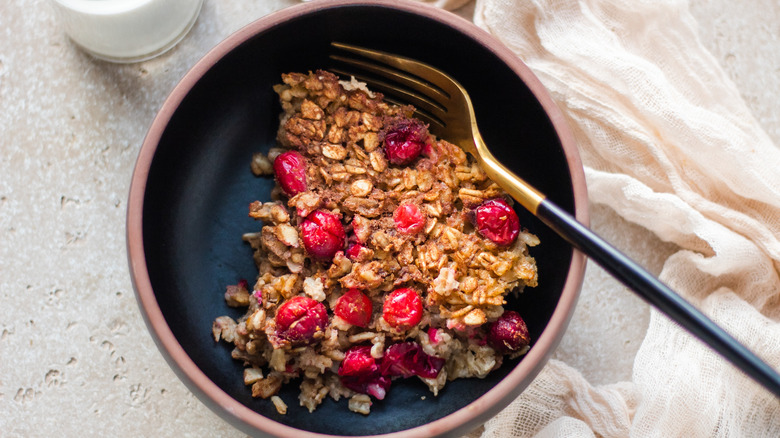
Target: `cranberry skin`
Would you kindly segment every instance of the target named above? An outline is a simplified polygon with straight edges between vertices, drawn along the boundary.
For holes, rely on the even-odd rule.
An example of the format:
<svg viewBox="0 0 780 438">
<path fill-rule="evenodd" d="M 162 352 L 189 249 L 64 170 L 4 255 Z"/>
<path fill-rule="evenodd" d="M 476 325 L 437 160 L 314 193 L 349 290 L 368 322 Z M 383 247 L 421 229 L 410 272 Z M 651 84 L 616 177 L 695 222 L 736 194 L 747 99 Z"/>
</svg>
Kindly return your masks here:
<svg viewBox="0 0 780 438">
<path fill-rule="evenodd" d="M 413 376 L 417 376 L 425 378 L 436 378 L 443 367 L 445 363 L 445 359 L 426 354 L 418 343 L 413 341 L 404 342 L 393 344 L 386 348 L 380 367 L 382 376 L 400 376 L 406 378 Z"/>
<path fill-rule="evenodd" d="M 530 344 L 530 336 L 526 325 L 524 321 L 518 313 L 514 311 L 505 311 L 490 327 L 487 338 L 488 343 L 497 351 L 504 354 L 518 351 Z"/>
<path fill-rule="evenodd" d="M 316 333 L 324 331 L 328 323 L 328 317 L 326 308 L 323 304 L 311 298 L 303 296 L 296 296 L 286 301 L 278 308 L 275 319 L 276 323 L 276 332 L 279 337 L 288 341 L 293 345 L 303 345 L 313 343 Z"/>
<path fill-rule="evenodd" d="M 345 294 L 340 297 L 333 308 L 334 314 L 350 324 L 360 327 L 367 327 L 370 322 L 372 317 L 373 305 L 371 299 L 357 289 L 349 289 Z"/>
<path fill-rule="evenodd" d="M 393 213 L 393 219 L 397 230 L 404 234 L 417 234 L 423 230 L 425 223 L 425 216 L 416 204 L 407 203 L 399 206 Z"/>
<path fill-rule="evenodd" d="M 383 306 L 383 317 L 388 324 L 393 327 L 400 330 L 407 330 L 415 326 L 421 321 L 423 310 L 422 300 L 415 290 L 407 288 L 401 288 L 393 291 L 386 297 Z"/>
<path fill-rule="evenodd" d="M 360 250 L 365 247 L 361 243 L 357 242 L 355 244 L 349 245 L 345 253 L 348 258 L 353 261 L 356 260 L 360 253 Z"/>
<path fill-rule="evenodd" d="M 304 157 L 299 153 L 295 151 L 288 151 L 281 154 L 274 160 L 273 167 L 278 182 L 285 194 L 291 197 L 307 190 L 306 173 L 306 166 Z"/>
<path fill-rule="evenodd" d="M 438 329 L 434 327 L 430 327 L 427 333 L 430 341 L 431 345 L 437 345 L 440 341 L 438 330 Z"/>
<path fill-rule="evenodd" d="M 422 151 L 427 139 L 427 128 L 423 123 L 415 119 L 402 120 L 395 123 L 389 128 L 384 137 L 384 149 L 386 157 L 391 164 L 401 166 L 408 165 L 418 157 Z"/>
<path fill-rule="evenodd" d="M 344 248 L 346 236 L 344 228 L 338 217 L 331 213 L 321 210 L 317 210 L 308 215 L 301 225 L 301 238 L 307 252 L 315 258 L 322 260 L 331 260 L 336 253 Z"/>
<path fill-rule="evenodd" d="M 371 346 L 365 345 L 352 346 L 348 349 L 342 362 L 339 367 L 338 372 L 338 376 L 370 376 L 375 374 L 380 370 L 375 358 L 370 355 Z"/>
<path fill-rule="evenodd" d="M 391 384 L 391 378 L 380 374 L 380 362 L 370 355 L 371 346 L 360 345 L 351 347 L 347 351 L 344 359 L 340 365 L 337 372 L 340 378 L 342 385 L 356 392 L 371 395 L 378 399 L 384 399 L 385 395 Z"/>
<path fill-rule="evenodd" d="M 513 209 L 509 206 L 504 199 L 494 199 L 486 200 L 476 208 L 475 215 L 475 226 L 477 230 L 481 235 L 502 246 L 510 245 L 516 240 L 520 230 L 519 218 Z"/>
</svg>

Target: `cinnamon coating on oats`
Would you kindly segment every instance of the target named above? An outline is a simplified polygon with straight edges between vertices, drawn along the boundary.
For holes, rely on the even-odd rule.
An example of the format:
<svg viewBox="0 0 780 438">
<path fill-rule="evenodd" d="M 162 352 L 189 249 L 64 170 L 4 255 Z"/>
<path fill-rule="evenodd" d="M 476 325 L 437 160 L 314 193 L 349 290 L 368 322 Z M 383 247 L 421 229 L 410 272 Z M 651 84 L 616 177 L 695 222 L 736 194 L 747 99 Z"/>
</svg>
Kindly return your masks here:
<svg viewBox="0 0 780 438">
<path fill-rule="evenodd" d="M 504 192 L 459 148 L 430 134 L 426 125 L 412 118 L 413 107 L 390 105 L 355 81 L 344 82 L 326 71 L 305 74 L 290 72 L 276 88 L 283 110 L 278 133 L 279 147 L 252 159 L 252 172 L 263 176 L 271 166 L 277 182 L 270 202 L 251 202 L 248 215 L 264 224 L 259 230 L 242 236 L 252 249 L 259 274 L 253 286 L 243 281 L 226 289 L 225 298 L 228 305 L 248 308 L 238 322 L 227 316 L 216 318 L 212 328 L 214 339 L 233 343 L 232 357 L 245 363 L 244 379 L 255 397 L 268 398 L 286 411 L 286 404 L 276 395 L 292 378 L 301 378 L 299 401 L 311 412 L 326 398 L 350 397 L 350 410 L 368 414 L 372 397 L 382 400 L 394 379 L 418 376 L 436 396 L 449 379 L 483 377 L 501 364 L 504 356 L 525 354 L 510 329 L 490 330 L 503 314 L 506 294 L 537 283 L 536 266 L 526 247 L 538 244 L 536 236 L 521 230 Z M 503 351 L 489 345 L 491 335 L 495 345 L 514 347 Z"/>
<path fill-rule="evenodd" d="M 418 134 L 424 138 L 423 153 L 409 164 L 392 165 L 382 147 L 388 127 L 420 123 L 409 121 L 414 108 L 387 104 L 380 93 L 374 94 L 340 83 L 338 78 L 325 70 L 307 74 L 295 73 L 283 75 L 283 83 L 275 88 L 280 97 L 285 114 L 277 137 L 281 146 L 301 152 L 308 159 L 307 178 L 310 189 L 287 200 L 288 207 L 300 217 L 322 208 L 339 212 L 348 232 L 348 241 L 361 243 L 366 252 L 347 269 L 344 262 L 327 283 L 337 288 L 356 288 L 381 293 L 406 284 L 423 290 L 428 311 L 452 320 L 450 326 L 478 326 L 501 314 L 506 294 L 514 289 L 536 285 L 537 275 L 534 260 L 528 254 L 526 246 L 538 243 L 535 236 L 525 233 L 509 247 L 502 247 L 474 232 L 467 215 L 483 201 L 506 196 L 502 189 L 490 181 L 474 160 L 459 148 L 443 140 L 436 139 L 425 130 Z M 420 233 L 399 233 L 392 219 L 393 213 L 403 204 L 413 204 L 423 216 L 424 224 Z M 300 273 L 304 276 L 323 268 L 312 262 Z M 278 247 L 268 246 L 276 265 L 280 264 Z"/>
</svg>

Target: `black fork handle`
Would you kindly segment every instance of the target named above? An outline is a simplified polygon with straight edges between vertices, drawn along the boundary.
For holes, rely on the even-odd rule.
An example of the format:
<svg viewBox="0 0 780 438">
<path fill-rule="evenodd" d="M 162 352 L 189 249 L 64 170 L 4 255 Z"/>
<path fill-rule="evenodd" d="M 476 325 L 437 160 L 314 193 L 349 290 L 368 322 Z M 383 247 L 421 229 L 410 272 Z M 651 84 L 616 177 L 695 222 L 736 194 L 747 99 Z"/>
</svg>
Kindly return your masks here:
<svg viewBox="0 0 780 438">
<path fill-rule="evenodd" d="M 536 216 L 561 236 L 647 302 L 694 335 L 780 399 L 780 374 L 696 308 L 624 254 L 609 244 L 548 199 L 544 199 L 538 206 Z"/>
</svg>

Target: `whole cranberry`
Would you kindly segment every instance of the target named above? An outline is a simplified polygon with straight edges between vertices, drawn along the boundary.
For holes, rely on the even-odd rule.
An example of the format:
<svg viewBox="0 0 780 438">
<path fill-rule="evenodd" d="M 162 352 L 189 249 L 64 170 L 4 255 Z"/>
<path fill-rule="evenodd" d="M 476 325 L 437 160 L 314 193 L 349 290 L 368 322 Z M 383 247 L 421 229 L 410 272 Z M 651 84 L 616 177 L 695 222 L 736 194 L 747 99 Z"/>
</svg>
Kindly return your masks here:
<svg viewBox="0 0 780 438">
<path fill-rule="evenodd" d="M 516 239 L 520 230 L 519 218 L 513 209 L 509 206 L 505 200 L 498 198 L 485 201 L 476 208 L 475 213 L 475 227 L 480 234 L 499 245 L 505 246 L 513 243 Z"/>
<path fill-rule="evenodd" d="M 401 166 L 409 164 L 420 155 L 426 142 L 427 136 L 427 128 L 423 123 L 415 119 L 403 119 L 395 122 L 390 125 L 387 130 L 384 137 L 384 149 L 386 157 L 390 163 Z"/>
<path fill-rule="evenodd" d="M 416 234 L 423 230 L 425 223 L 425 215 L 421 212 L 419 207 L 415 204 L 407 203 L 399 206 L 393 213 L 393 219 L 397 230 L 404 234 Z"/>
<path fill-rule="evenodd" d="M 407 330 L 415 326 L 421 321 L 423 312 L 423 307 L 421 298 L 415 290 L 408 288 L 401 288 L 393 291 L 386 297 L 383 306 L 383 317 L 388 324 L 393 327 L 400 330 Z"/>
<path fill-rule="evenodd" d="M 367 327 L 370 322 L 372 317 L 373 305 L 371 299 L 357 289 L 350 289 L 338 299 L 333 309 L 335 315 L 336 315 L 348 323 L 360 327 Z"/>
<path fill-rule="evenodd" d="M 530 344 L 530 336 L 526 325 L 524 321 L 518 313 L 514 311 L 505 311 L 490 327 L 487 338 L 489 344 L 497 351 L 501 353 L 508 353 L 518 351 Z"/>
<path fill-rule="evenodd" d="M 301 238 L 307 252 L 315 258 L 323 260 L 331 260 L 336 253 L 344 248 L 346 235 L 343 225 L 337 216 L 329 212 L 321 210 L 317 210 L 308 215 L 301 225 Z"/>
<path fill-rule="evenodd" d="M 328 317 L 326 308 L 323 304 L 311 298 L 303 296 L 296 296 L 284 302 L 278 309 L 275 317 L 276 327 L 276 332 L 279 337 L 288 341 L 294 345 L 303 345 L 313 343 L 316 334 L 324 331 L 328 323 Z"/>
<path fill-rule="evenodd" d="M 307 190 L 306 173 L 306 166 L 304 157 L 299 153 L 295 151 L 288 151 L 277 156 L 273 163 L 274 172 L 278 182 L 285 194 L 291 197 Z"/>
<path fill-rule="evenodd" d="M 345 356 L 338 369 L 338 376 L 369 376 L 378 372 L 379 367 L 375 358 L 370 355 L 371 346 L 367 345 L 358 345 L 350 347 L 346 352 Z"/>
</svg>

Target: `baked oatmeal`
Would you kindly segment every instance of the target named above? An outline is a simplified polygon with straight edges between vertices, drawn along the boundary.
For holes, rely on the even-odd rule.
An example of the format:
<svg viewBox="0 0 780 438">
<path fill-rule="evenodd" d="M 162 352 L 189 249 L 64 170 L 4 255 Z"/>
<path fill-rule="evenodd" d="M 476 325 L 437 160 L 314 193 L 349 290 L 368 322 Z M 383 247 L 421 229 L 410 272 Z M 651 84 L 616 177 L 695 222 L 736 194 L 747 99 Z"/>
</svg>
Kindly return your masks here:
<svg viewBox="0 0 780 438">
<path fill-rule="evenodd" d="M 244 281 L 227 287 L 225 298 L 228 306 L 248 308 L 242 318 L 218 317 L 213 324 L 213 338 L 233 344 L 232 357 L 245 363 L 244 381 L 254 396 L 270 400 L 282 414 L 288 407 L 277 394 L 283 385 L 294 382 L 300 386 L 299 404 L 313 412 L 325 397 L 349 398 L 348 409 L 368 415 L 373 400 L 382 400 L 397 379 L 420 378 L 436 396 L 451 379 L 481 377 L 500 366 L 505 357 L 518 357 L 527 351 L 531 339 L 519 313 L 504 309 L 506 295 L 537 284 L 537 268 L 527 248 L 539 244 L 537 237 L 521 229 L 510 199 L 462 149 L 430 134 L 426 125 L 413 117 L 413 107 L 392 105 L 357 81 L 342 81 L 327 71 L 308 73 L 289 73 L 275 89 L 283 109 L 278 134 L 279 147 L 253 157 L 251 170 L 258 175 L 273 175 L 277 183 L 270 202 L 251 202 L 248 214 L 263 223 L 259 230 L 242 236 L 253 249 L 259 277 L 251 285 Z"/>
</svg>

